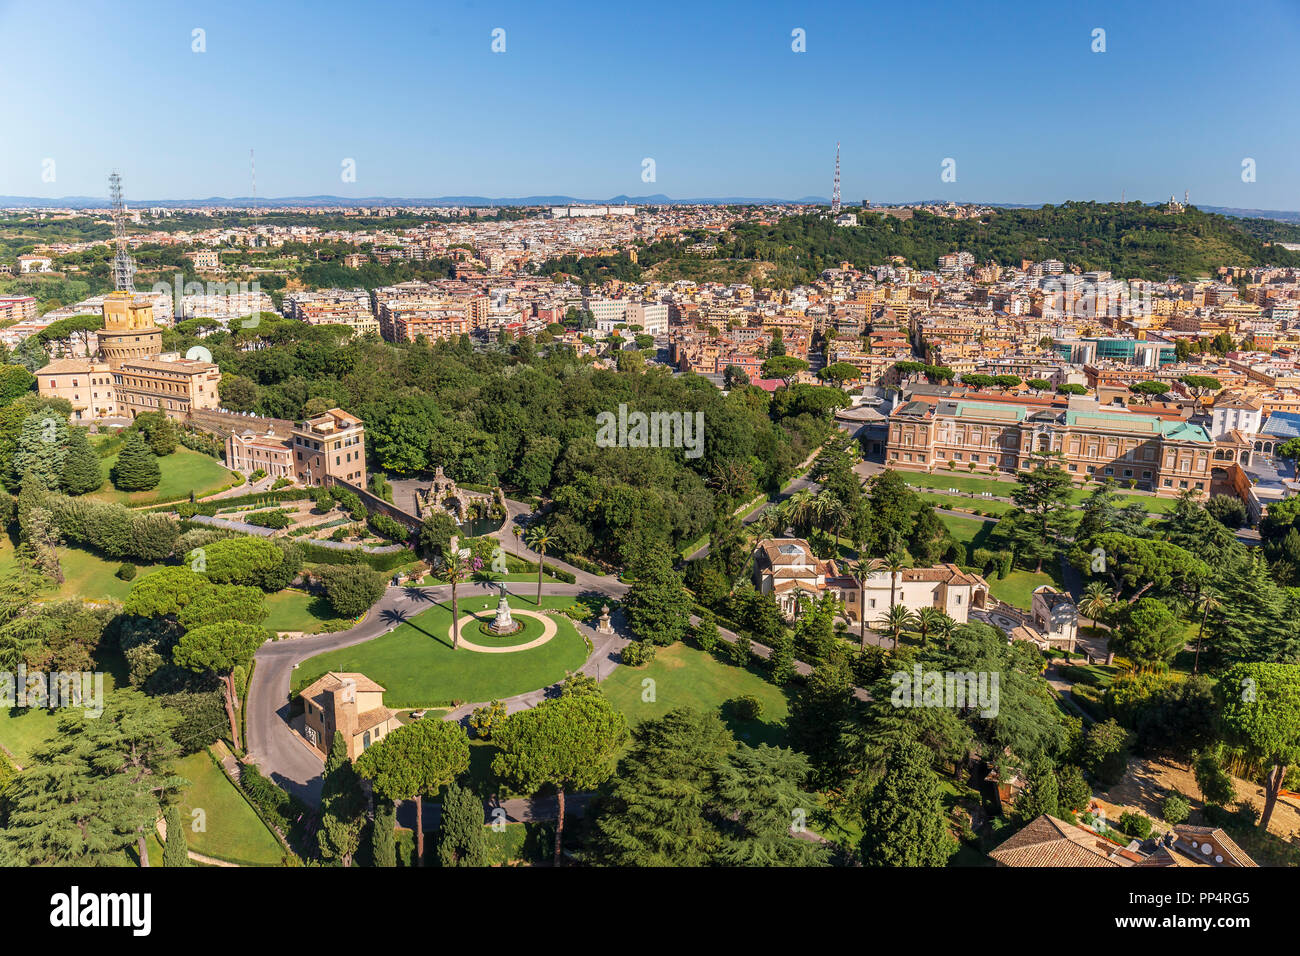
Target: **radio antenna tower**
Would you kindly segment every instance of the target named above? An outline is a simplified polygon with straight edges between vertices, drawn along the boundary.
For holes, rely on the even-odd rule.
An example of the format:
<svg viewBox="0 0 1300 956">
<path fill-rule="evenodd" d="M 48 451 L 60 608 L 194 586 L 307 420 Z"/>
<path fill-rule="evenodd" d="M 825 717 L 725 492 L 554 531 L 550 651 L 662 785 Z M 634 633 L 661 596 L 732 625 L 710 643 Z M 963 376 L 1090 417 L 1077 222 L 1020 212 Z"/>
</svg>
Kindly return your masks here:
<svg viewBox="0 0 1300 956">
<path fill-rule="evenodd" d="M 128 251 L 125 226 L 126 216 L 120 175 L 114 170 L 109 177 L 115 247 L 114 266 L 115 291 L 135 293 L 133 277 L 136 270 L 135 265 Z"/>
<path fill-rule="evenodd" d="M 836 158 L 831 207 L 831 214 L 834 216 L 839 214 L 841 207 L 840 168 L 840 143 L 837 142 Z"/>
</svg>

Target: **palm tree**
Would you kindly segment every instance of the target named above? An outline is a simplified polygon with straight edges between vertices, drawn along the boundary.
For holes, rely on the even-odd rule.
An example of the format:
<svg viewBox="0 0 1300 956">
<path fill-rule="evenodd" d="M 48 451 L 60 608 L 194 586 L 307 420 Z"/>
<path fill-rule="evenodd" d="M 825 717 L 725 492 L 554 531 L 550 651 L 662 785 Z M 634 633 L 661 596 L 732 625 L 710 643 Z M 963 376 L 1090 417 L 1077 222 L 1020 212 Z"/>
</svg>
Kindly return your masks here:
<svg viewBox="0 0 1300 956">
<path fill-rule="evenodd" d="M 1101 619 L 1114 604 L 1115 595 L 1102 581 L 1092 581 L 1087 586 L 1078 607 L 1079 611 L 1087 617 L 1093 620 L 1094 624 L 1101 623 Z M 1108 652 L 1107 665 L 1113 663 L 1114 653 L 1108 640 L 1107 648 Z"/>
<path fill-rule="evenodd" d="M 866 581 L 870 575 L 880 570 L 881 566 L 880 560 L 872 558 L 865 561 L 859 560 L 852 562 L 848 568 L 849 575 L 858 583 L 859 593 L 860 643 L 863 650 L 866 646 L 865 631 L 865 599 Z"/>
<path fill-rule="evenodd" d="M 1115 597 L 1114 593 L 1101 581 L 1092 581 L 1087 586 L 1078 607 L 1079 611 L 1096 623 L 1100 623 L 1101 619 L 1113 604 Z"/>
<path fill-rule="evenodd" d="M 935 620 L 930 626 L 930 630 L 934 633 L 937 638 L 942 640 L 945 650 L 949 647 L 951 636 L 958 626 L 956 621 L 945 613 L 941 612 Z"/>
<path fill-rule="evenodd" d="M 528 546 L 539 553 L 537 605 L 540 609 L 542 596 L 542 580 L 545 554 L 553 540 L 545 524 L 533 524 L 528 527 L 525 539 Z"/>
<path fill-rule="evenodd" d="M 890 633 L 893 643 L 893 651 L 897 652 L 899 641 L 902 631 L 911 627 L 913 621 L 911 612 L 903 605 L 893 605 L 885 616 L 880 619 L 878 623 L 882 629 Z"/>
<path fill-rule="evenodd" d="M 770 538 L 782 536 L 788 521 L 786 501 L 774 504 L 767 508 L 755 522 L 754 527 L 758 538 Z"/>
<path fill-rule="evenodd" d="M 444 551 L 444 572 L 452 588 L 452 628 L 453 650 L 459 648 L 458 583 L 469 574 L 469 566 L 462 554 L 459 545 L 459 540 L 453 535 Z"/>
<path fill-rule="evenodd" d="M 891 585 L 890 602 L 891 613 L 896 603 L 896 588 L 898 581 L 898 575 L 907 567 L 906 558 L 902 553 L 895 551 L 883 561 L 884 569 L 889 572 Z"/>
<path fill-rule="evenodd" d="M 922 608 L 913 615 L 913 622 L 921 640 L 921 647 L 925 648 L 930 633 L 936 631 L 939 619 L 947 616 L 943 611 L 936 607 L 928 606 Z"/>
<path fill-rule="evenodd" d="M 843 526 L 849 519 L 849 510 L 839 498 L 824 491 L 818 498 L 821 520 L 825 525 L 829 525 L 834 535 L 834 550 L 837 557 L 839 553 L 840 533 Z"/>
<path fill-rule="evenodd" d="M 816 518 L 817 508 L 814 495 L 809 489 L 802 489 L 791 496 L 784 504 L 784 509 L 790 523 L 797 529 L 801 528 L 806 531 L 811 522 Z"/>
</svg>

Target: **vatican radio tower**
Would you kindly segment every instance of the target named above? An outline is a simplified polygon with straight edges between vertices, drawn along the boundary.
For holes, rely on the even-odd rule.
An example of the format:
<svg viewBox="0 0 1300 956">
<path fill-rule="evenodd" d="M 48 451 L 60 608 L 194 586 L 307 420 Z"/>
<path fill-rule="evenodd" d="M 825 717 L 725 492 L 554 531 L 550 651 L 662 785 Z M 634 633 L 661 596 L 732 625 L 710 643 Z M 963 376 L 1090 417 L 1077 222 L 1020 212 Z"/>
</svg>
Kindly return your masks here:
<svg viewBox="0 0 1300 956">
<path fill-rule="evenodd" d="M 831 206 L 831 213 L 833 216 L 839 214 L 841 207 L 840 168 L 840 143 L 837 141 L 835 168 Z"/>
<path fill-rule="evenodd" d="M 126 215 L 120 176 L 115 170 L 109 177 L 115 247 L 115 254 L 113 263 L 115 291 L 135 293 L 133 279 L 135 267 L 128 250 L 125 225 Z"/>
</svg>

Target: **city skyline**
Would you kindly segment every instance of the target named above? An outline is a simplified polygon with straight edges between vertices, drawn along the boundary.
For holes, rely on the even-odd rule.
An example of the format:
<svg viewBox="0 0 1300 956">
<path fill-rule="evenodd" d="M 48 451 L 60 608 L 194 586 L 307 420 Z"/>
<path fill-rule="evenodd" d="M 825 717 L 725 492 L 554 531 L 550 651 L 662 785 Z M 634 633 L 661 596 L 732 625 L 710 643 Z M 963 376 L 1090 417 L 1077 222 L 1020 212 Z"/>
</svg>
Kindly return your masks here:
<svg viewBox="0 0 1300 956">
<path fill-rule="evenodd" d="M 250 196 L 250 149 L 256 150 L 258 197 L 573 197 L 825 198 L 830 190 L 836 141 L 842 141 L 844 204 L 942 201 L 1025 204 L 1130 198 L 1153 202 L 1189 189 L 1194 204 L 1265 210 L 1300 209 L 1300 130 L 1267 118 L 1284 110 L 1294 71 L 1278 57 L 1258 56 L 1258 38 L 1300 38 L 1300 15 L 1282 3 L 1265 3 L 1249 21 L 1220 22 L 1209 3 L 1155 4 L 1137 13 L 1108 2 L 1085 11 L 1017 18 L 1011 3 L 975 15 L 937 1 L 926 18 L 899 11 L 843 9 L 808 13 L 760 3 L 740 19 L 720 10 L 700 20 L 673 4 L 596 18 L 575 5 L 539 13 L 511 4 L 428 12 L 394 3 L 361 21 L 345 5 L 325 4 L 310 18 L 238 4 L 179 12 L 154 4 L 127 22 L 92 4 L 72 4 L 57 24 L 15 4 L 0 8 L 0 29 L 32 38 L 0 68 L 4 78 L 42 77 L 40 90 L 13 103 L 14 145 L 0 159 L 0 195 L 48 199 L 100 195 L 110 167 L 123 171 L 129 201 Z M 383 52 L 384 72 L 360 70 L 366 49 Z M 1200 43 L 1216 59 L 1216 70 L 1198 69 Z M 49 71 L 50 49 L 60 50 L 60 71 Z M 115 59 L 104 51 L 134 49 L 141 55 Z M 1246 159 L 1254 160 L 1255 181 L 1242 180 Z M 941 178 L 948 159 L 956 179 Z"/>
</svg>

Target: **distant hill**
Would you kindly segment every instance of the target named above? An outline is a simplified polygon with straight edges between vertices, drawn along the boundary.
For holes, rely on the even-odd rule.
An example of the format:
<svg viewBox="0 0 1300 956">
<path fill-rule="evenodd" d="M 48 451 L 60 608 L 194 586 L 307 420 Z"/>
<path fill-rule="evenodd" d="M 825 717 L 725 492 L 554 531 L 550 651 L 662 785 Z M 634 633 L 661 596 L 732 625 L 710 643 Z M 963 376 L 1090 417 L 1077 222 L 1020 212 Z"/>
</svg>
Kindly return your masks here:
<svg viewBox="0 0 1300 956">
<path fill-rule="evenodd" d="M 551 206 L 578 204 L 702 205 L 830 205 L 829 197 L 812 195 L 795 198 L 756 197 L 713 197 L 675 198 L 662 194 L 631 196 L 624 194 L 607 198 L 577 198 L 565 195 L 535 195 L 519 197 L 492 197 L 460 195 L 423 198 L 376 196 L 351 197 L 324 194 L 292 197 L 216 197 L 181 199 L 138 199 L 127 202 L 130 207 L 179 208 L 201 206 L 225 206 L 251 208 L 285 207 L 420 206 L 434 207 Z M 55 198 L 0 195 L 0 208 L 58 207 L 79 209 L 108 207 L 106 196 L 75 196 Z M 1300 223 L 1300 211 L 1271 210 L 1225 207 L 1199 206 L 1202 211 L 1246 219 L 1266 219 Z M 1038 209 L 1045 205 L 1037 203 L 996 203 L 973 200 L 956 200 L 958 205 L 979 205 L 1010 209 Z M 942 205 L 955 200 L 931 198 L 883 204 L 887 206 L 920 205 Z M 861 211 L 860 203 L 850 202 L 844 206 L 848 211 Z"/>
<path fill-rule="evenodd" d="M 884 263 L 897 255 L 916 268 L 935 269 L 940 255 L 968 250 L 978 262 L 993 261 L 1006 266 L 1055 258 L 1087 271 L 1106 270 L 1119 278 L 1157 280 L 1213 275 L 1220 266 L 1282 265 L 1300 267 L 1300 254 L 1266 243 L 1243 228 L 1247 222 L 1189 208 L 1181 212 L 1135 202 L 1124 204 L 1073 203 L 1035 208 L 998 208 L 979 219 L 952 219 L 921 212 L 906 221 L 858 209 L 859 226 L 840 228 L 821 213 L 786 217 L 770 225 L 745 222 L 709 240 L 714 250 L 703 255 L 688 252 L 689 244 L 667 241 L 646 245 L 633 264 L 627 256 L 564 258 L 542 265 L 543 273 L 566 272 L 589 282 L 610 278 L 635 280 L 652 267 L 654 278 L 730 281 L 751 273 L 753 264 L 767 263 L 761 274 L 776 288 L 807 282 L 826 269 L 847 261 L 861 267 Z"/>
<path fill-rule="evenodd" d="M 979 220 L 956 220 L 920 213 L 905 221 L 879 215 L 860 216 L 858 228 L 840 228 L 817 216 L 788 217 L 769 227 L 745 222 L 736 228 L 731 241 L 719 244 L 718 257 L 759 258 L 792 268 L 807 278 L 844 260 L 860 265 L 885 262 L 892 256 L 901 256 L 918 268 L 936 268 L 939 255 L 962 250 L 972 252 L 977 262 L 992 260 L 1004 266 L 1053 258 L 1078 265 L 1085 271 L 1106 270 L 1118 277 L 1156 280 L 1211 274 L 1219 267 L 1271 264 L 1300 266 L 1300 255 L 1265 243 L 1245 230 L 1241 221 L 1191 208 L 1178 212 L 1139 204 L 1068 203 L 1060 206 L 1000 209 Z"/>
</svg>

